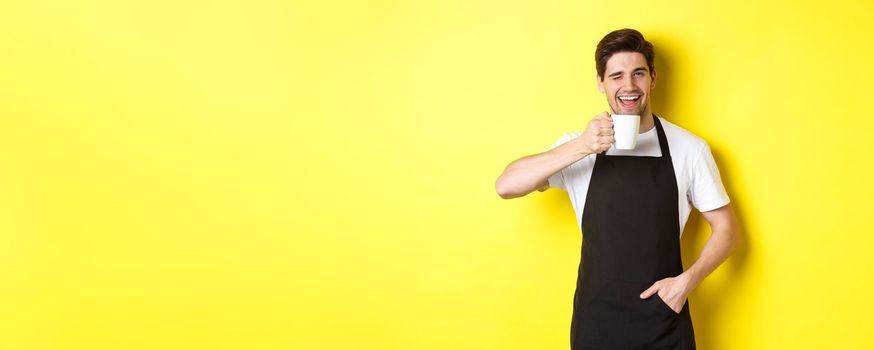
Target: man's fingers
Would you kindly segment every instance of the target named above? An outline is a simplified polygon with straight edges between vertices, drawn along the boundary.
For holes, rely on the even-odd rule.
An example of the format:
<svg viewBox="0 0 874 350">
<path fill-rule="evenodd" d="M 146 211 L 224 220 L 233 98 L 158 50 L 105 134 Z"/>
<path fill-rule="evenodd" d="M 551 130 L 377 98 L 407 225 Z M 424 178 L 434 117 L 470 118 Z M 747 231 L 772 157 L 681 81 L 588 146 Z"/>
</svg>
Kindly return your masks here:
<svg viewBox="0 0 874 350">
<path fill-rule="evenodd" d="M 599 131 L 599 135 L 604 136 L 610 136 L 614 135 L 614 130 L 613 128 L 605 127 L 601 127 Z"/>
<path fill-rule="evenodd" d="M 599 114 L 589 121 L 588 125 L 594 125 L 594 127 L 598 127 L 607 126 L 607 124 L 613 125 L 612 124 L 612 119 L 604 115 L 600 114 Z"/>
<path fill-rule="evenodd" d="M 611 128 L 613 127 L 613 124 L 612 119 L 603 118 L 599 120 L 597 120 L 597 122 L 599 125 L 599 127 L 606 128 L 604 127 Z"/>
<path fill-rule="evenodd" d="M 640 298 L 642 299 L 646 299 L 658 292 L 659 288 L 659 286 L 657 282 L 650 287 L 642 293 L 640 294 Z"/>
<path fill-rule="evenodd" d="M 612 117 L 605 111 L 596 115 L 593 119 L 589 121 L 587 128 L 585 132 L 586 136 L 586 140 L 592 140 L 585 142 L 589 143 L 589 148 L 596 153 L 600 153 L 607 150 L 615 141 L 613 137 L 614 134 Z"/>
</svg>

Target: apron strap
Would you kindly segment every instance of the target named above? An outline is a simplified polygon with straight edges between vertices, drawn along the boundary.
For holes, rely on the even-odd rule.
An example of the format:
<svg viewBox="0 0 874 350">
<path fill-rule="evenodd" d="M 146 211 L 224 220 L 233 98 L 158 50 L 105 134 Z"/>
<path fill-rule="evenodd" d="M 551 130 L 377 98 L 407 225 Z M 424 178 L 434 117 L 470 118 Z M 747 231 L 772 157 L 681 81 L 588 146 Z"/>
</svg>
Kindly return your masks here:
<svg viewBox="0 0 874 350">
<path fill-rule="evenodd" d="M 660 120 L 659 122 L 659 117 L 653 114 L 654 124 L 656 128 L 659 144 L 662 156 L 664 158 L 670 159 L 670 152 L 668 143 L 663 129 Z"/>
</svg>

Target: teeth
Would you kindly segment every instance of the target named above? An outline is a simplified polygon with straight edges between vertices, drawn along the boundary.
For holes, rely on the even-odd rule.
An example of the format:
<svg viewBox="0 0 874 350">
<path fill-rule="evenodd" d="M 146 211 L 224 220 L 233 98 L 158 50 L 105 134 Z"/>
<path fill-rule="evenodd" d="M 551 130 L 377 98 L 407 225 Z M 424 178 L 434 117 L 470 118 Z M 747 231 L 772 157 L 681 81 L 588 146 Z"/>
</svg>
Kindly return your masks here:
<svg viewBox="0 0 874 350">
<path fill-rule="evenodd" d="M 630 101 L 631 100 L 635 100 L 639 98 L 641 96 L 619 96 L 619 99 L 624 100 Z"/>
</svg>

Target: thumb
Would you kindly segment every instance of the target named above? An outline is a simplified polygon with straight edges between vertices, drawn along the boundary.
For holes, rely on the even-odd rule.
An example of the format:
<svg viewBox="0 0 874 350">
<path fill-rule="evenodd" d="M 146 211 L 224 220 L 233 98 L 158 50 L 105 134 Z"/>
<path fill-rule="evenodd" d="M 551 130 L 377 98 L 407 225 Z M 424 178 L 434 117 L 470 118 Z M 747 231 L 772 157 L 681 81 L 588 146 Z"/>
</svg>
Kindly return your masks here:
<svg viewBox="0 0 874 350">
<path fill-rule="evenodd" d="M 646 299 L 650 297 L 654 294 L 658 292 L 660 288 L 657 283 L 655 283 L 646 290 L 640 294 L 640 298 L 642 299 Z"/>
</svg>

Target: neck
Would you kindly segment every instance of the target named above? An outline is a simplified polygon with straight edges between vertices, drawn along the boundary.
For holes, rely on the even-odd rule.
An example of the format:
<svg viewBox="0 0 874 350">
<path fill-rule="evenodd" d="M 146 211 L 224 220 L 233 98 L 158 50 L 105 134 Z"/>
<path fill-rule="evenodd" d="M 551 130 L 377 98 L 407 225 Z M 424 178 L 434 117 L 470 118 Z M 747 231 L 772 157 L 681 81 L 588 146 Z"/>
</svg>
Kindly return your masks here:
<svg viewBox="0 0 874 350">
<path fill-rule="evenodd" d="M 648 111 L 641 115 L 639 133 L 644 133 L 648 131 L 654 127 L 654 117 L 652 113 Z"/>
</svg>

